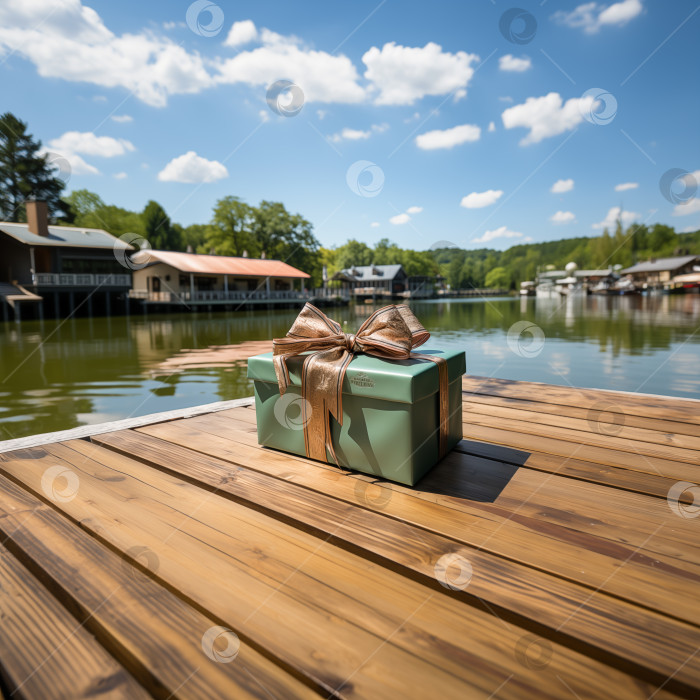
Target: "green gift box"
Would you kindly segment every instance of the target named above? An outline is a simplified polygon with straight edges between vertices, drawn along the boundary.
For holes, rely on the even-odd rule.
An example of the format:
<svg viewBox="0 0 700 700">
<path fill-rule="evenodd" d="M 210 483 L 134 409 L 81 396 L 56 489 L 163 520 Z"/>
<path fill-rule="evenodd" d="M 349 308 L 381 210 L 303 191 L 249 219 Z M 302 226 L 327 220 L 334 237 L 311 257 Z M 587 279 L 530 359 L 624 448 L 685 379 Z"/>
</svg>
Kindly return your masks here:
<svg viewBox="0 0 700 700">
<path fill-rule="evenodd" d="M 438 367 L 433 361 L 419 359 L 387 360 L 364 354 L 354 356 L 347 369 L 342 385 L 343 425 L 330 417 L 332 442 L 340 466 L 409 485 L 415 485 L 439 460 L 439 390 Z M 248 359 L 248 377 L 254 381 L 258 441 L 261 445 L 305 456 L 303 409 L 304 399 L 301 395 L 301 371 L 305 354 L 287 359 L 291 385 L 281 397 L 270 352 Z M 462 414 L 461 377 L 466 371 L 464 351 L 451 350 L 424 350 L 420 354 L 437 355 L 446 359 L 448 374 L 448 429 L 447 450 L 452 449 L 462 438 Z M 333 463 L 332 455 L 327 453 L 328 462 Z"/>
</svg>

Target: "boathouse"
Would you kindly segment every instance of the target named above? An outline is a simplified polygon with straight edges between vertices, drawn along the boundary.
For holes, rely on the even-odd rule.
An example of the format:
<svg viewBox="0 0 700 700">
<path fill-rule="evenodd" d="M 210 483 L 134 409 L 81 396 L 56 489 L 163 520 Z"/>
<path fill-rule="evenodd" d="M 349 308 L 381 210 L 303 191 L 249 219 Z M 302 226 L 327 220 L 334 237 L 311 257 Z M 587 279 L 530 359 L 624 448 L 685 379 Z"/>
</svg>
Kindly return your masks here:
<svg viewBox="0 0 700 700">
<path fill-rule="evenodd" d="M 233 302 L 258 303 L 275 303 L 294 302 L 304 298 L 310 275 L 280 260 L 198 254 L 144 249 L 132 255 L 131 260 L 134 268 L 132 298 L 139 299 L 148 304 L 189 307 L 196 305 L 229 305 Z"/>
<path fill-rule="evenodd" d="M 119 262 L 124 259 L 133 246 L 101 229 L 49 225 L 46 202 L 29 200 L 26 204 L 27 223 L 0 222 L 0 302 L 2 317 L 19 319 L 23 317 L 65 317 L 79 309 L 81 315 L 108 314 L 115 305 L 122 312 L 127 310 L 128 292 L 131 287 L 131 270 Z"/>
<path fill-rule="evenodd" d="M 633 281 L 639 285 L 658 286 L 668 282 L 674 277 L 681 275 L 693 273 L 696 265 L 700 265 L 700 257 L 691 255 L 651 259 L 621 270 L 621 275 L 631 275 Z"/>
</svg>

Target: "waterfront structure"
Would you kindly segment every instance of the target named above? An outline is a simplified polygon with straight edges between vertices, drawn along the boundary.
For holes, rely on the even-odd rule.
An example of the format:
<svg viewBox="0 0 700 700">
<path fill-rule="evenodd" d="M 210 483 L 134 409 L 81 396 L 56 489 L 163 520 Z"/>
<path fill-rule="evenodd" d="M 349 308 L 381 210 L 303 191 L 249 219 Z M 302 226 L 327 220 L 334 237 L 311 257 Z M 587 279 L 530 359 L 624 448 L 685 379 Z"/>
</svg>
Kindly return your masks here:
<svg viewBox="0 0 700 700">
<path fill-rule="evenodd" d="M 408 276 L 401 264 L 381 265 L 354 266 L 340 270 L 331 277 L 329 281 L 340 282 L 341 288 L 349 290 L 354 298 L 370 298 L 383 297 L 388 299 L 396 297 L 409 298 L 428 298 L 436 295 L 436 289 L 445 280 L 440 276 L 420 275 Z"/>
<path fill-rule="evenodd" d="M 662 258 L 657 258 L 638 263 L 621 271 L 621 275 L 630 275 L 632 280 L 637 286 L 646 287 L 660 287 L 669 282 L 675 277 L 696 272 L 695 267 L 700 264 L 700 257 L 691 255 Z"/>
<path fill-rule="evenodd" d="M 29 316 L 68 316 L 78 308 L 90 315 L 96 313 L 109 315 L 114 306 L 128 312 L 128 292 L 131 287 L 131 270 L 122 263 L 133 246 L 101 229 L 49 225 L 46 202 L 29 200 L 26 204 L 27 223 L 0 222 L 0 302 L 3 318 Z"/>
<path fill-rule="evenodd" d="M 144 249 L 130 256 L 133 268 L 133 286 L 130 296 L 146 305 L 160 305 L 190 308 L 194 306 L 226 306 L 257 303 L 282 305 L 286 303 L 296 304 L 310 295 L 306 288 L 310 275 L 282 261 L 277 260 L 222 256 Z"/>
</svg>

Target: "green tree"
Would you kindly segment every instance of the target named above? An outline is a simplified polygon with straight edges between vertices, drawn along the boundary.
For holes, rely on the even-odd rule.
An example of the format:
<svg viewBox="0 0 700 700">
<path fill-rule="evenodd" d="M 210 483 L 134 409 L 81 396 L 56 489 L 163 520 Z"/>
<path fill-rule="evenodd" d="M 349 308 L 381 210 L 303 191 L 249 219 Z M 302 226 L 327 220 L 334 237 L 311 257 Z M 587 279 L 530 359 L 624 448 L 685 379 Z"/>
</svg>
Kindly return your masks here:
<svg viewBox="0 0 700 700">
<path fill-rule="evenodd" d="M 64 185 L 63 181 L 56 177 L 56 171 L 49 163 L 46 156 L 40 154 L 41 142 L 36 140 L 27 131 L 27 124 L 8 112 L 0 116 L 0 218 L 12 221 L 26 221 L 25 201 L 30 197 L 45 201 L 51 216 L 66 216 L 67 208 L 60 198 Z"/>
<path fill-rule="evenodd" d="M 76 220 L 80 218 L 96 212 L 105 207 L 105 203 L 98 194 L 92 192 L 86 189 L 79 189 L 72 192 L 63 199 L 70 207 Z"/>
<path fill-rule="evenodd" d="M 495 267 L 488 272 L 485 279 L 485 286 L 488 288 L 492 288 L 505 289 L 510 287 L 511 279 L 507 270 L 503 267 Z"/>
<path fill-rule="evenodd" d="M 206 236 L 206 246 L 213 249 L 217 255 L 241 256 L 245 250 L 251 257 L 258 254 L 257 246 L 250 232 L 253 211 L 250 206 L 237 197 L 228 196 L 221 199 L 216 203 L 211 224 Z"/>
<path fill-rule="evenodd" d="M 146 205 L 142 213 L 144 234 L 152 249 L 157 250 L 180 250 L 180 245 L 178 231 L 172 227 L 170 219 L 161 205 L 151 199 Z"/>
</svg>

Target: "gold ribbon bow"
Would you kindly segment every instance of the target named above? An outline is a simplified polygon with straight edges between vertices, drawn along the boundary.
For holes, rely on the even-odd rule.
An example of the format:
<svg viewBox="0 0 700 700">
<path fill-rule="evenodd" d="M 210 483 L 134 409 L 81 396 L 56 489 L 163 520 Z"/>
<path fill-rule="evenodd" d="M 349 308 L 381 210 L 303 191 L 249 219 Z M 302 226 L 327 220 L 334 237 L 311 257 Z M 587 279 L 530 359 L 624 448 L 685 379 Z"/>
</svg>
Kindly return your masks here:
<svg viewBox="0 0 700 700">
<path fill-rule="evenodd" d="M 421 359 L 437 363 L 439 374 L 439 457 L 446 455 L 448 428 L 448 379 L 447 364 L 443 357 L 414 353 L 413 349 L 425 343 L 430 335 L 406 305 L 390 305 L 375 311 L 362 325 L 355 335 L 343 333 L 340 325 L 311 304 L 306 303 L 285 338 L 273 339 L 273 361 L 281 396 L 285 393 L 290 383 L 286 359 L 312 350 L 313 352 L 305 357 L 302 370 L 301 387 L 305 447 L 308 458 L 327 461 L 327 450 L 338 465 L 331 438 L 330 415 L 341 425 L 343 420 L 342 399 L 342 386 L 347 368 L 356 353 L 363 353 L 390 360 Z"/>
</svg>

